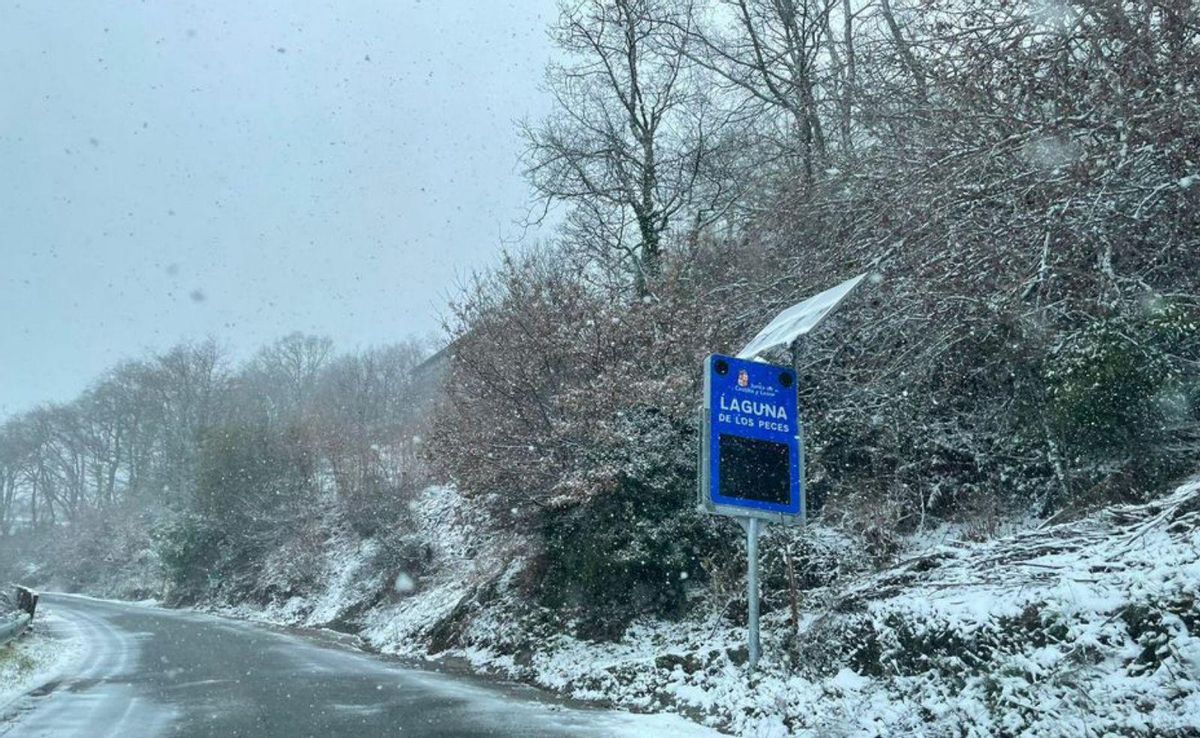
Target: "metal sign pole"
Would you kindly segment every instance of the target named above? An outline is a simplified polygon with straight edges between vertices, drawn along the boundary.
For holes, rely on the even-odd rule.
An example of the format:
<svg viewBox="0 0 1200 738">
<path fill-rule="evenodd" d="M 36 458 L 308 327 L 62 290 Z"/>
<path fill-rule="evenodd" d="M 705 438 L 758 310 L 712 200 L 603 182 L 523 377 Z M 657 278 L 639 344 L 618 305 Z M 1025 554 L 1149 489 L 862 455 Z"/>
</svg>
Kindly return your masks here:
<svg viewBox="0 0 1200 738">
<path fill-rule="evenodd" d="M 749 638 L 748 647 L 749 670 L 754 670 L 757 666 L 761 649 L 760 644 L 759 609 L 759 566 L 758 543 L 760 520 L 755 517 L 741 519 L 747 535 L 747 554 L 748 566 L 747 575 L 748 631 Z"/>
</svg>

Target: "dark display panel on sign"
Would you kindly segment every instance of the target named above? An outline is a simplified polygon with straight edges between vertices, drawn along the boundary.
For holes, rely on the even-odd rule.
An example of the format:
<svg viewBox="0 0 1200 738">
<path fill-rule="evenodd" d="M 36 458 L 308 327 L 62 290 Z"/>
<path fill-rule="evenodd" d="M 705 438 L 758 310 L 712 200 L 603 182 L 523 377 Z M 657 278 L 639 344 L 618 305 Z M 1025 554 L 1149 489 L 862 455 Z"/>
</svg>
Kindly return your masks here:
<svg viewBox="0 0 1200 738">
<path fill-rule="evenodd" d="M 721 434 L 718 441 L 720 471 L 720 495 L 725 498 L 753 500 L 781 505 L 788 505 L 792 487 L 789 470 L 791 452 L 788 444 Z"/>
</svg>

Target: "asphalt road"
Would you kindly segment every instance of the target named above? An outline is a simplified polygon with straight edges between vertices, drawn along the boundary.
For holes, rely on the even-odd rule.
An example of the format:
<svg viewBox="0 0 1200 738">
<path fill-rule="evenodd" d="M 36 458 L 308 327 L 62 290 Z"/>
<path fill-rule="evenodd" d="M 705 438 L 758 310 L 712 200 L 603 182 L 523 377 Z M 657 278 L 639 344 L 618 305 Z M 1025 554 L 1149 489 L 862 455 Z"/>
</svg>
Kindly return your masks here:
<svg viewBox="0 0 1200 738">
<path fill-rule="evenodd" d="M 677 716 L 648 716 L 585 708 L 551 700 L 536 690 L 410 668 L 337 643 L 202 614 L 58 595 L 44 595 L 38 610 L 49 614 L 41 626 L 75 650 L 59 675 L 0 711 L 0 735 L 111 738 L 170 736 L 272 737 L 325 736 L 686 736 L 713 734 Z"/>
</svg>

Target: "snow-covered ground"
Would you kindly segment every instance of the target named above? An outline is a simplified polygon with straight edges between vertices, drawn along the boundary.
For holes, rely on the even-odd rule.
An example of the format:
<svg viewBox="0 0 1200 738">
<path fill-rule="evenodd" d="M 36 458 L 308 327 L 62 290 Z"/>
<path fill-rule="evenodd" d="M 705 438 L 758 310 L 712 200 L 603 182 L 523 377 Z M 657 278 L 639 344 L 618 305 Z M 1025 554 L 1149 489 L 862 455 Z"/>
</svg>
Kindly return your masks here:
<svg viewBox="0 0 1200 738">
<path fill-rule="evenodd" d="M 540 627 L 510 584 L 522 561 L 511 542 L 484 539 L 452 489 L 430 489 L 420 503 L 420 533 L 433 555 L 425 576 L 398 576 L 386 598 L 361 606 L 380 583 L 366 565 L 371 544 L 346 539 L 330 542 L 324 592 L 259 608 L 239 608 L 241 615 L 319 627 L 353 611 L 352 625 L 369 646 L 396 655 L 463 659 L 479 669 L 523 680 L 573 696 L 643 711 L 675 711 L 739 735 L 870 736 L 874 735 L 987 736 L 1200 735 L 1200 529 L 1200 484 L 1197 480 L 1152 503 L 1115 507 L 1081 520 L 1014 533 L 982 543 L 926 536 L 912 541 L 904 559 L 892 567 L 804 593 L 798 627 L 791 626 L 785 607 L 764 616 L 764 659 L 753 676 L 744 669 L 744 632 L 716 612 L 699 612 L 686 621 L 636 623 L 619 643 L 591 643 Z"/>
<path fill-rule="evenodd" d="M 33 629 L 11 643 L 0 647 L 0 724 L 13 701 L 27 692 L 56 677 L 78 652 L 78 643 L 73 639 L 59 633 L 63 629 L 56 628 L 53 636 L 48 632 L 57 618 L 52 614 L 39 612 Z"/>
</svg>

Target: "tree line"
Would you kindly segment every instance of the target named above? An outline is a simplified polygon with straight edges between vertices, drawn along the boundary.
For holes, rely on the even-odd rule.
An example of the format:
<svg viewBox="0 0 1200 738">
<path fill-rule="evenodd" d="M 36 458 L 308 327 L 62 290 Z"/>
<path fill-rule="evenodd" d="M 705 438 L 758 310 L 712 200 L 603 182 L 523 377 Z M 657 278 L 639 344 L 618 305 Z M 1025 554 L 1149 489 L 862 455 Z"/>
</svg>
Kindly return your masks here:
<svg viewBox="0 0 1200 738">
<path fill-rule="evenodd" d="M 415 386 L 413 370 L 429 353 L 423 342 L 411 340 L 388 346 L 338 355 L 328 339 L 294 333 L 260 350 L 236 366 L 214 341 L 182 344 L 149 359 L 126 362 L 114 368 L 72 402 L 42 406 L 7 420 L 0 428 L 0 537 L 18 541 L 47 540 L 75 566 L 98 566 L 86 553 L 101 550 L 108 558 L 133 555 L 109 539 L 128 533 L 143 550 L 156 547 L 152 537 L 165 531 L 180 539 L 200 533 L 213 536 L 210 556 L 242 549 L 263 550 L 307 521 L 319 519 L 330 506 L 346 509 L 350 522 L 367 526 L 387 523 L 379 501 L 419 483 L 420 415 L 429 397 Z M 186 541 L 162 540 L 161 551 Z M 180 561 L 185 569 L 204 562 Z"/>
</svg>

